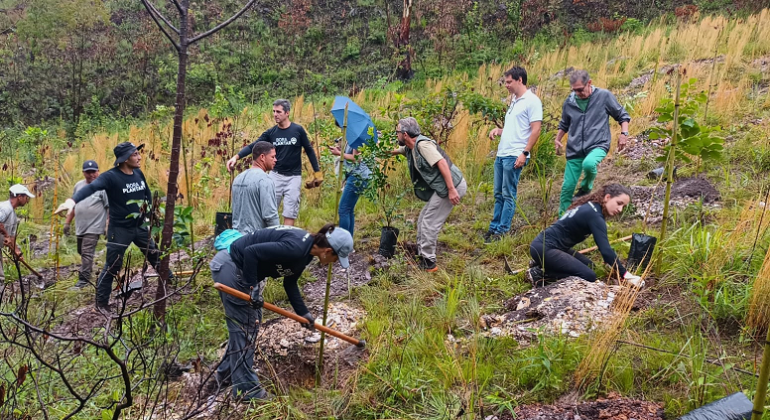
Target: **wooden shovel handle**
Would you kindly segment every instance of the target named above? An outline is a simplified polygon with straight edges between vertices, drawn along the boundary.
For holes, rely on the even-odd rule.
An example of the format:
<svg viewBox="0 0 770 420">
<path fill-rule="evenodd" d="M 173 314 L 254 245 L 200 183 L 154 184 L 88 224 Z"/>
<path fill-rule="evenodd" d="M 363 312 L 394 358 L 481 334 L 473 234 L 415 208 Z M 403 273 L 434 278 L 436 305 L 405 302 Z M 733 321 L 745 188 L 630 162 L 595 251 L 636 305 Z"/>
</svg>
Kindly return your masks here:
<svg viewBox="0 0 770 420">
<path fill-rule="evenodd" d="M 359 340 L 318 323 L 313 324 L 316 329 L 360 347 L 365 347 L 365 340 Z M 264 302 L 263 305 L 264 308 L 301 323 L 306 324 L 310 322 L 307 319 L 278 307 L 268 302 Z M 214 283 L 214 288 L 221 292 L 226 293 L 232 296 L 246 301 L 251 302 L 251 297 L 245 293 L 220 283 Z"/>
</svg>

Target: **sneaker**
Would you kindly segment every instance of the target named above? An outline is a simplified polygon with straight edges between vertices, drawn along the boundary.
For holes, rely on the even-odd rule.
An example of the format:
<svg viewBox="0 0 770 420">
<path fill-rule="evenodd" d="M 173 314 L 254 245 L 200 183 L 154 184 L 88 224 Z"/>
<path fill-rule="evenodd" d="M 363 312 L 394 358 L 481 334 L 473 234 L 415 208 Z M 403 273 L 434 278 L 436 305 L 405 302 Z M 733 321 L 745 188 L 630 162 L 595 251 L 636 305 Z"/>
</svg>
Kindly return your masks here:
<svg viewBox="0 0 770 420">
<path fill-rule="evenodd" d="M 591 191 L 586 189 L 580 188 L 577 192 L 573 197 L 573 199 L 582 197 L 583 196 L 588 195 Z"/>
<path fill-rule="evenodd" d="M 70 288 L 70 290 L 79 290 L 89 285 L 89 284 L 90 283 L 79 280 L 78 280 L 75 285 Z"/>
<path fill-rule="evenodd" d="M 492 230 L 489 230 L 483 234 L 482 237 L 485 244 L 490 243 L 489 241 L 491 237 L 495 234 Z"/>
<path fill-rule="evenodd" d="M 430 273 L 438 271 L 438 268 L 435 262 L 429 259 L 425 258 L 420 258 L 417 264 L 419 268 L 425 271 Z"/>
<path fill-rule="evenodd" d="M 100 313 L 107 318 L 112 318 L 113 314 L 111 309 L 108 305 L 104 306 L 100 305 L 97 304 L 95 308 L 98 313 Z"/>
<path fill-rule="evenodd" d="M 535 267 L 539 267 L 539 265 L 535 260 L 531 259 L 530 258 L 528 267 L 531 268 Z"/>
<path fill-rule="evenodd" d="M 540 267 L 534 266 L 536 267 L 530 267 L 525 273 L 526 278 L 529 280 L 533 288 L 542 287 L 545 285 L 545 280 L 544 275 Z"/>
</svg>

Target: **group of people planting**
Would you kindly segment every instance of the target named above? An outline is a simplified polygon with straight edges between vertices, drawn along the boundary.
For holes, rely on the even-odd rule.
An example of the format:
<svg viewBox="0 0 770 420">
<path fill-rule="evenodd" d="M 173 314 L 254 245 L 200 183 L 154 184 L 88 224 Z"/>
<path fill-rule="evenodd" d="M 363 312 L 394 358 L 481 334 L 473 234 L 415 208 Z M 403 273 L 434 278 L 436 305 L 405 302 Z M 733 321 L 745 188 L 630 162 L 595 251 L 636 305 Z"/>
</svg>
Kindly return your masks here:
<svg viewBox="0 0 770 420">
<path fill-rule="evenodd" d="M 281 278 L 293 310 L 308 321 L 302 325 L 313 330 L 315 320 L 302 297 L 296 281 L 315 256 L 323 265 L 339 261 L 343 268 L 349 268 L 349 255 L 353 252 L 354 208 L 372 173 L 355 148 L 331 146 L 329 152 L 340 157 L 346 182 L 339 205 L 339 226 L 328 224 L 314 234 L 294 226 L 300 207 L 303 149 L 315 172 L 305 183 L 306 189 L 320 186 L 324 178 L 304 127 L 289 120 L 290 102 L 282 99 L 273 103 L 273 114 L 276 124 L 226 162 L 232 172 L 238 160 L 251 156 L 251 167 L 237 175 L 232 184 L 232 229 L 224 231 L 215 241 L 216 255 L 210 263 L 213 280 L 252 296 L 248 302 L 220 292 L 228 327 L 227 351 L 215 375 L 219 386 L 233 385 L 233 394 L 247 401 L 270 399 L 254 371 L 254 342 L 261 318 L 262 298 L 266 277 Z M 526 277 L 537 287 L 547 280 L 575 276 L 594 282 L 597 277 L 590 260 L 572 248 L 592 235 L 606 263 L 631 285 L 642 287 L 641 279 L 626 271 L 608 242 L 606 218 L 619 215 L 632 198 L 629 189 L 615 183 L 592 190 L 598 166 L 611 147 L 609 116 L 622 125 L 618 148 L 625 147 L 630 117 L 611 92 L 593 86 L 588 73 L 579 69 L 570 75 L 571 94 L 564 103 L 555 146 L 560 155 L 566 133 L 566 166 L 559 207 L 560 218 L 536 237 L 530 246 L 531 262 Z M 96 309 L 110 317 L 109 296 L 129 244 L 134 243 L 146 255 L 149 263 L 158 271 L 160 255 L 148 229 L 144 227 L 146 204 L 153 200 L 141 169 L 141 147 L 125 142 L 116 146 L 114 167 L 101 174 L 95 161 L 83 163 L 83 180 L 76 185 L 73 196 L 58 208 L 56 213 L 67 213 L 65 233 L 69 233 L 73 217 L 82 264 L 76 289 L 89 285 L 94 251 L 100 235 L 107 231 L 107 261 L 96 281 Z M 396 130 L 399 147 L 390 154 L 405 156 L 415 195 L 426 203 L 417 220 L 417 253 L 413 259 L 417 267 L 428 272 L 437 272 L 437 238 L 450 213 L 467 192 L 467 183 L 461 171 L 436 141 L 423 135 L 416 119 L 409 117 L 398 120 Z M 512 98 L 502 127 L 491 130 L 489 139 L 500 138 L 494 165 L 494 212 L 483 241 L 488 244 L 510 235 L 520 177 L 540 136 L 544 108 L 538 96 L 527 87 L 527 71 L 521 67 L 514 67 L 504 73 L 504 83 Z M 11 200 L 0 204 L 0 233 L 20 256 L 13 239 L 16 224 L 13 210 L 34 196 L 22 186 L 11 187 Z M 277 208 L 283 202 L 283 222 L 281 226 Z"/>
</svg>

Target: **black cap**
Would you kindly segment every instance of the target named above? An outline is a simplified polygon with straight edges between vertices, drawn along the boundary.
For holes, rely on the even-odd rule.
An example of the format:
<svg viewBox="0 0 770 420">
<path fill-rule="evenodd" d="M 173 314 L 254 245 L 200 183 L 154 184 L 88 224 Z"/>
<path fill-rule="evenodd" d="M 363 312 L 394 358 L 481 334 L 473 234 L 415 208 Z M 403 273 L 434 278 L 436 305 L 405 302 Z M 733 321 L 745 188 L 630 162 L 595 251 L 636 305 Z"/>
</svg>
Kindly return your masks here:
<svg viewBox="0 0 770 420">
<path fill-rule="evenodd" d="M 126 161 L 136 150 L 140 150 L 143 148 L 144 144 L 137 146 L 129 142 L 122 142 L 115 147 L 113 151 L 116 158 L 114 165 L 116 166 Z"/>
<path fill-rule="evenodd" d="M 88 160 L 83 163 L 83 167 L 82 168 L 83 172 L 92 171 L 97 171 L 99 170 L 98 165 L 94 160 Z"/>
</svg>

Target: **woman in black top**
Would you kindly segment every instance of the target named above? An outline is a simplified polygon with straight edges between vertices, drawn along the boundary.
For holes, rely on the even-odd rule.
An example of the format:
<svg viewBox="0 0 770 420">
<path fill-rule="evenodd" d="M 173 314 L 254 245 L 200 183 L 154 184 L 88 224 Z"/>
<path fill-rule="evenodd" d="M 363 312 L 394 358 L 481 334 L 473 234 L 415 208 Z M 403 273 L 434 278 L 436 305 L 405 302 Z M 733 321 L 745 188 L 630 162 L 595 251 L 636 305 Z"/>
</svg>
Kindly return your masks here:
<svg viewBox="0 0 770 420">
<path fill-rule="evenodd" d="M 267 277 L 278 278 L 283 277 L 283 284 L 292 307 L 297 314 L 307 319 L 308 323 L 300 324 L 313 330 L 314 318 L 304 303 L 297 282 L 301 274 L 314 257 L 318 257 L 321 264 L 330 264 L 337 261 L 346 269 L 349 265 L 348 255 L 353 251 L 353 239 L 349 232 L 328 223 L 316 235 L 292 226 L 275 226 L 259 230 L 235 240 L 228 249 L 219 251 L 210 264 L 213 280 L 253 296 L 251 304 L 220 291 L 220 297 L 223 303 L 229 335 L 227 349 L 215 376 L 221 388 L 232 384 L 233 396 L 247 400 L 264 400 L 270 398 L 269 394 L 263 389 L 254 370 L 254 343 L 258 330 L 257 320 L 261 320 L 263 280 Z"/>
<path fill-rule="evenodd" d="M 530 254 L 537 265 L 527 270 L 527 278 L 535 285 L 542 285 L 544 278 L 558 279 L 573 276 L 579 277 L 590 282 L 596 281 L 596 273 L 592 270 L 593 264 L 590 259 L 572 249 L 576 245 L 592 235 L 605 263 L 615 268 L 624 279 L 633 285 L 639 287 L 643 286 L 641 278 L 628 272 L 619 260 L 609 243 L 605 218 L 619 215 L 630 201 L 631 192 L 627 187 L 617 184 L 607 184 L 592 194 L 582 197 L 572 204 L 563 216 L 534 239 L 530 247 Z"/>
</svg>

